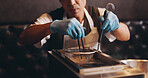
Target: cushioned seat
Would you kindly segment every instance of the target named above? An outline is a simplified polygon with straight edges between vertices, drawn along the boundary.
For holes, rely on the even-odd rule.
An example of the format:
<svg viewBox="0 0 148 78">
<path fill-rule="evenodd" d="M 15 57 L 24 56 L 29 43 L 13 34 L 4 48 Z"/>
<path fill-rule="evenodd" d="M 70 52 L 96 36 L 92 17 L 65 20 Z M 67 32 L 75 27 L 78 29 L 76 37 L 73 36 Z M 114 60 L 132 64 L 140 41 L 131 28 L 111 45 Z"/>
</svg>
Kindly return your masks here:
<svg viewBox="0 0 148 78">
<path fill-rule="evenodd" d="M 49 67 L 48 69 L 49 64 L 48 60 L 48 56 L 47 52 L 43 51 L 32 46 L 29 46 L 25 47 L 20 44 L 17 42 L 18 36 L 20 32 L 21 31 L 22 31 L 25 26 L 17 29 L 17 27 L 10 25 L 12 26 L 7 26 L 2 28 L 0 32 L 0 78 L 49 78 Z"/>
<path fill-rule="evenodd" d="M 132 21 L 128 20 L 130 21 L 122 21 L 128 26 L 130 30 L 131 36 L 130 35 L 130 40 L 128 41 L 119 41 L 117 40 L 111 43 L 109 43 L 106 39 L 105 41 L 105 37 L 102 43 L 103 46 L 102 47 L 103 51 L 118 59 L 136 58 L 139 59 L 148 59 L 147 55 L 148 57 L 148 21 Z"/>
</svg>

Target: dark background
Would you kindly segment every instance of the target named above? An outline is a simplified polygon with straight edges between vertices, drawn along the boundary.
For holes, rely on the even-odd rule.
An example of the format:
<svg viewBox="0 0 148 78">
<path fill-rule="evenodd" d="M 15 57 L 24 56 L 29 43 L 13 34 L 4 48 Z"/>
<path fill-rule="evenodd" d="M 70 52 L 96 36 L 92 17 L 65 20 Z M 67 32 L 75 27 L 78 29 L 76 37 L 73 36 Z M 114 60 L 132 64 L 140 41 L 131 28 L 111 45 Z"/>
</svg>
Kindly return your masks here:
<svg viewBox="0 0 148 78">
<path fill-rule="evenodd" d="M 58 0 L 0 0 L 0 24 L 9 24 L 13 23 L 24 24 L 32 22 L 43 13 L 48 12 L 57 8 L 61 6 Z M 99 7 L 105 7 L 108 2 L 112 2 L 116 7 L 115 13 L 117 14 L 121 21 L 122 20 L 147 20 L 148 18 L 148 0 L 87 0 L 87 5 L 91 5 Z"/>
</svg>

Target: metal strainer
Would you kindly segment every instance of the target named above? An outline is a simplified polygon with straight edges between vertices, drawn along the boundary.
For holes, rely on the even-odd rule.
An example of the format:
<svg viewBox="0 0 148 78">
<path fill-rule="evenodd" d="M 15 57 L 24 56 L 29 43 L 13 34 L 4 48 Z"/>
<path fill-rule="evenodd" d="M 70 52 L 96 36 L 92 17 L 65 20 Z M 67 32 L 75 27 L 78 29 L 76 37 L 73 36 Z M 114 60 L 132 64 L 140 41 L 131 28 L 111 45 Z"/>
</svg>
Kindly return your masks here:
<svg viewBox="0 0 148 78">
<path fill-rule="evenodd" d="M 77 63 L 84 63 L 91 62 L 93 59 L 94 53 L 97 52 L 96 50 L 88 48 L 84 48 L 86 49 L 82 51 L 79 49 L 75 49 L 77 48 L 73 49 L 63 49 L 65 50 L 65 54 L 64 55 L 74 62 Z"/>
</svg>

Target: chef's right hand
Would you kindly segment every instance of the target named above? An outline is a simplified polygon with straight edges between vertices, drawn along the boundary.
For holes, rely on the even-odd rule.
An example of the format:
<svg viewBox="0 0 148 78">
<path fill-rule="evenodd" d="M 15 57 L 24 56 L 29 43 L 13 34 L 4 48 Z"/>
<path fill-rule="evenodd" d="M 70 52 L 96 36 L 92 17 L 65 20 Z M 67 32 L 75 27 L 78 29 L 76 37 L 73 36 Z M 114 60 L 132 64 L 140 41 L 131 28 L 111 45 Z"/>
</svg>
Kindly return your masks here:
<svg viewBox="0 0 148 78">
<path fill-rule="evenodd" d="M 53 33 L 57 33 L 57 32 L 62 34 L 65 35 L 69 35 L 74 39 L 80 39 L 81 37 L 84 38 L 85 36 L 84 29 L 80 23 L 76 18 L 72 18 L 70 19 L 60 20 L 56 20 L 51 23 L 50 26 L 50 31 Z"/>
</svg>

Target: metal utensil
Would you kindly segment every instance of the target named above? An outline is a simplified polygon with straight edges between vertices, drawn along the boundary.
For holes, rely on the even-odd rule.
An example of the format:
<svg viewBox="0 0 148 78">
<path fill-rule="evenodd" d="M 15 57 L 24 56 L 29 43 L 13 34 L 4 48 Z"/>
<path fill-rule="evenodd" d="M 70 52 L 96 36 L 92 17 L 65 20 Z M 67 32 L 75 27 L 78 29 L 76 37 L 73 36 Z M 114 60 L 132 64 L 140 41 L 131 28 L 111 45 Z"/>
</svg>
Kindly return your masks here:
<svg viewBox="0 0 148 78">
<path fill-rule="evenodd" d="M 112 3 L 108 3 L 106 6 L 106 10 L 112 11 L 115 10 L 115 5 Z"/>
<path fill-rule="evenodd" d="M 96 51 L 96 50 L 90 48 L 86 48 L 85 46 L 85 51 L 81 51 L 80 53 L 79 49 L 74 48 L 72 49 L 64 49 L 64 55 L 74 62 L 77 63 L 85 63 L 90 61 L 93 57 Z"/>
<path fill-rule="evenodd" d="M 84 45 L 82 37 L 81 36 L 81 41 L 83 49 L 82 48 L 82 52 L 85 52 Z M 78 42 L 79 50 L 81 53 L 80 43 L 79 39 Z M 81 56 L 81 60 L 82 58 L 83 60 L 82 55 L 79 55 Z"/>
<path fill-rule="evenodd" d="M 97 50 L 100 52 L 102 52 L 101 49 L 101 42 L 103 33 L 102 24 L 104 20 L 102 21 L 101 22 L 101 33 L 97 32 L 99 33 L 98 46 Z M 106 18 L 107 9 L 108 11 L 115 10 L 115 7 L 113 3 L 108 3 L 106 6 L 105 15 L 104 13 L 105 16 L 104 17 Z"/>
<path fill-rule="evenodd" d="M 82 37 L 81 36 L 82 47 L 83 47 L 83 51 L 85 51 L 84 45 Z"/>
<path fill-rule="evenodd" d="M 81 37 L 82 48 L 84 49 L 81 49 L 80 44 L 80 40 L 77 40 L 79 48 L 80 53 L 81 51 L 84 52 L 85 52 L 85 47 L 84 46 L 83 39 Z"/>
<path fill-rule="evenodd" d="M 99 52 L 103 52 L 101 50 L 101 42 L 103 33 L 103 29 L 101 29 L 101 32 L 99 36 L 98 43 L 98 47 L 97 49 Z"/>
<path fill-rule="evenodd" d="M 101 27 L 101 32 L 99 33 L 99 28 L 97 27 L 98 32 L 99 36 L 98 40 L 98 44 L 97 51 L 102 52 L 101 49 L 101 42 L 103 33 L 102 24 L 104 20 L 104 18 L 100 19 L 103 21 L 99 21 L 102 23 L 100 23 Z M 106 11 L 105 12 L 106 14 Z"/>
<path fill-rule="evenodd" d="M 80 49 L 80 44 L 79 40 L 77 40 L 79 48 L 80 51 L 81 47 Z"/>
</svg>

